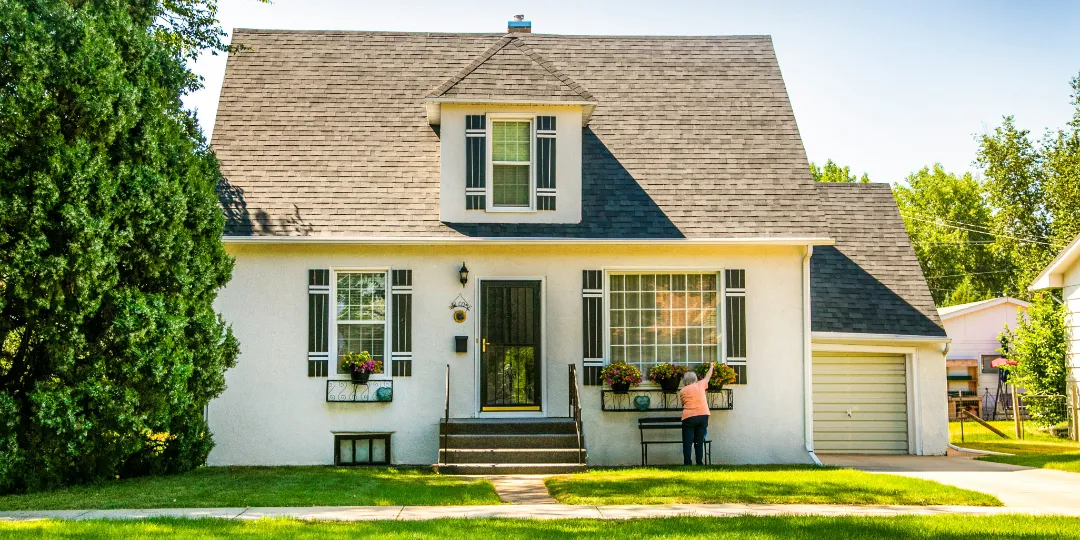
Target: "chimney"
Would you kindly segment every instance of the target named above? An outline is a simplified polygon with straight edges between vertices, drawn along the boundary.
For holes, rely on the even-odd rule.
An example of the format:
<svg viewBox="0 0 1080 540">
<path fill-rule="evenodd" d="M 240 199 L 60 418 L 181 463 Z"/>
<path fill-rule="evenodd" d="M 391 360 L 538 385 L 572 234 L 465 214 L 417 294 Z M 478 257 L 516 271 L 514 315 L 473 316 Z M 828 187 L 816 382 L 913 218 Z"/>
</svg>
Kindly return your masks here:
<svg viewBox="0 0 1080 540">
<path fill-rule="evenodd" d="M 524 21 L 524 15 L 518 14 L 520 15 L 514 15 L 514 20 L 508 22 L 508 26 L 507 33 L 531 33 L 531 21 Z"/>
</svg>

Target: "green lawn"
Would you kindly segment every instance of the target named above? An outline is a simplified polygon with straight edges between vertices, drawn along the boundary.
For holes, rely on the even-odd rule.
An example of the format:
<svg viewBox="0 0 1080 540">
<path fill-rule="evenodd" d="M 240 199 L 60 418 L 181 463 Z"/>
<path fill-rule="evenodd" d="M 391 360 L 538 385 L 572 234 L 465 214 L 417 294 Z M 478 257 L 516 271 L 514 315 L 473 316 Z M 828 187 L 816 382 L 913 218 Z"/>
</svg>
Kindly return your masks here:
<svg viewBox="0 0 1080 540">
<path fill-rule="evenodd" d="M 616 522 L 595 520 L 536 520 L 480 519 L 403 522 L 397 521 L 343 523 L 335 522 L 306 522 L 291 520 L 262 520 L 250 522 L 209 519 L 198 520 L 160 519 L 137 521 L 43 521 L 0 524 L 0 538 L 100 539 L 165 538 L 205 539 L 248 538 L 284 538 L 305 540 L 355 538 L 377 538 L 384 540 L 422 538 L 517 539 L 560 539 L 569 537 L 591 539 L 663 537 L 668 538 L 735 539 L 805 539 L 856 538 L 863 540 L 906 538 L 949 540 L 969 540 L 974 538 L 1017 539 L 1080 539 L 1080 518 L 1009 516 L 947 516 L 905 517 L 770 517 L 641 519 Z"/>
<path fill-rule="evenodd" d="M 919 479 L 857 471 L 849 469 L 806 466 L 734 466 L 730 467 L 597 470 L 547 479 L 547 486 L 553 497 L 563 503 L 592 505 L 611 504 L 747 503 L 828 504 L 958 505 L 1000 506 L 1001 502 L 992 496 Z"/>
<path fill-rule="evenodd" d="M 961 439 L 959 422 L 950 422 L 950 439 L 953 444 L 966 448 L 1016 454 L 1013 456 L 985 456 L 982 460 L 1025 466 L 1055 469 L 1080 473 L 1080 443 L 1066 439 L 1058 438 L 1036 430 L 1031 423 L 1024 423 L 1024 439 L 1014 439 L 1015 427 L 1011 421 L 991 421 L 990 424 L 1009 435 L 1010 439 L 1004 439 L 994 434 L 985 428 L 973 422 L 965 422 L 963 440 Z"/>
<path fill-rule="evenodd" d="M 365 505 L 457 505 L 500 504 L 490 481 L 438 475 L 426 470 L 383 468 L 289 467 L 204 467 L 191 472 L 169 476 L 137 478 L 52 491 L 0 497 L 0 510 L 105 509 L 277 506 Z"/>
</svg>

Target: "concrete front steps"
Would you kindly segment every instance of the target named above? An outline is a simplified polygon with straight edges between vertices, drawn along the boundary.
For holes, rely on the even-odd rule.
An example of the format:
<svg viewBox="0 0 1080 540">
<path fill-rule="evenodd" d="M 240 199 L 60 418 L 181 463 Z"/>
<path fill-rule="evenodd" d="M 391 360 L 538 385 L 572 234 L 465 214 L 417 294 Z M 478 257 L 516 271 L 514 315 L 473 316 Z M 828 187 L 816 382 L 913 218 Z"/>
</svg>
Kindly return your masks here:
<svg viewBox="0 0 1080 540">
<path fill-rule="evenodd" d="M 580 458 L 574 421 L 570 418 L 528 418 L 524 419 L 455 419 L 440 424 L 440 446 L 445 433 L 447 450 L 440 450 L 438 470 L 445 474 L 562 474 L 582 471 L 586 468 Z"/>
</svg>

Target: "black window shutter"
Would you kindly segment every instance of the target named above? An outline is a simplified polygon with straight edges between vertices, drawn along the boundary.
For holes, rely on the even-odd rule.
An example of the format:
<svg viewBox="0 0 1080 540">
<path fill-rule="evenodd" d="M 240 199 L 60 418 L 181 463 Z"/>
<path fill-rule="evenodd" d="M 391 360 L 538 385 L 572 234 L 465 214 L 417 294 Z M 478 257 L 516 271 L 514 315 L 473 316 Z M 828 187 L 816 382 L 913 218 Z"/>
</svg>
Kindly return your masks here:
<svg viewBox="0 0 1080 540">
<path fill-rule="evenodd" d="M 309 317 L 308 340 L 308 377 L 326 377 L 328 373 L 329 312 L 330 278 L 330 271 L 326 269 L 309 269 L 308 274 L 308 313 Z"/>
<path fill-rule="evenodd" d="M 582 295 L 583 301 L 583 361 L 584 371 L 583 376 L 584 384 L 588 386 L 599 386 L 603 384 L 600 374 L 604 364 L 603 339 L 603 323 L 604 319 L 603 306 L 603 272 L 598 270 L 584 270 L 583 275 Z"/>
<path fill-rule="evenodd" d="M 391 371 L 393 377 L 412 376 L 412 330 L 412 270 L 391 270 L 392 276 L 391 294 L 392 304 L 392 316 Z"/>
<path fill-rule="evenodd" d="M 486 210 L 486 184 L 485 180 L 486 172 L 486 115 L 466 115 L 466 206 L 466 210 Z"/>
<path fill-rule="evenodd" d="M 747 354 L 745 270 L 725 270 L 725 294 L 724 303 L 726 327 L 725 331 L 726 339 L 725 348 L 727 364 L 736 371 L 737 377 L 736 384 L 746 384 Z"/>
<path fill-rule="evenodd" d="M 556 117 L 552 116 L 537 116 L 536 134 L 536 209 L 542 211 L 556 211 Z"/>
</svg>

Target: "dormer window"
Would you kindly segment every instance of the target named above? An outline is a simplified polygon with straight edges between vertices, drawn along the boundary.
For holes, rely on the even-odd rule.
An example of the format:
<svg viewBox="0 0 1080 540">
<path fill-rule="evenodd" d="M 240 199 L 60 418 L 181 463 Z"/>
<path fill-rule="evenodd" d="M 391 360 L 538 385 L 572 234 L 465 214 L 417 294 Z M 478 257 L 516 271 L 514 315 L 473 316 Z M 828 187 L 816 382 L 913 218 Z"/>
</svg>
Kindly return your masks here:
<svg viewBox="0 0 1080 540">
<path fill-rule="evenodd" d="M 534 179 L 531 166 L 533 151 L 533 123 L 531 118 L 502 118 L 492 115 L 490 123 L 490 153 L 491 159 L 488 165 L 491 180 L 488 196 L 488 211 L 510 211 L 533 210 Z"/>
</svg>

